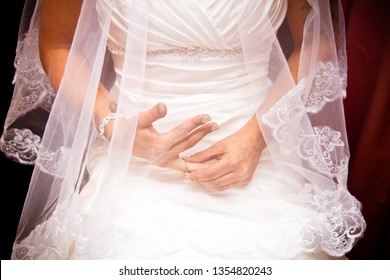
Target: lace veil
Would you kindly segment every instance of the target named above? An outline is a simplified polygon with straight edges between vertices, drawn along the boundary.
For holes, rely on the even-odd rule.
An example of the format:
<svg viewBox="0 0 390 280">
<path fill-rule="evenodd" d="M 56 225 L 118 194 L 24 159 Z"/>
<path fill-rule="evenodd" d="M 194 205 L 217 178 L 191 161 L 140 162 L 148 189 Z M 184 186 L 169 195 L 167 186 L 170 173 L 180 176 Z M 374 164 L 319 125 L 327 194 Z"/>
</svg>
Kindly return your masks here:
<svg viewBox="0 0 390 280">
<path fill-rule="evenodd" d="M 19 226 L 15 243 L 14 258 L 28 258 L 21 242 L 34 229 L 55 214 L 61 219 L 63 228 L 70 227 L 79 218 L 78 196 L 83 187 L 90 180 L 87 166 L 88 152 L 92 145 L 101 144 L 107 151 L 104 167 L 96 180 L 98 192 L 106 186 L 112 176 L 121 177 L 131 168 L 130 159 L 140 104 L 135 100 L 130 101 L 121 90 L 130 88 L 136 92 L 142 92 L 144 69 L 147 47 L 148 1 L 133 1 L 123 67 L 127 78 L 121 80 L 117 98 L 117 113 L 129 115 L 129 120 L 116 120 L 111 142 L 104 142 L 99 138 L 94 116 L 94 104 L 97 90 L 100 80 L 109 88 L 113 85 L 112 64 L 107 47 L 107 35 L 110 29 L 112 10 L 118 1 L 106 0 L 108 9 L 103 17 L 96 12 L 96 0 L 85 0 L 82 9 L 63 78 L 59 90 L 55 93 L 40 63 L 38 44 L 38 29 L 41 1 L 27 0 L 21 22 L 15 61 L 14 95 L 5 123 L 0 143 L 2 152 L 19 163 L 35 165 Z M 255 29 L 245 18 L 238 18 L 237 23 L 246 64 L 248 82 L 254 85 L 258 74 L 256 61 L 259 49 L 264 51 L 264 46 L 257 45 L 258 37 L 267 38 L 270 54 L 268 77 L 270 89 L 266 100 L 258 110 L 257 117 L 270 154 L 276 166 L 286 172 L 293 173 L 303 182 L 300 189 L 291 189 L 291 194 L 285 199 L 296 200 L 318 213 L 316 218 L 303 220 L 300 244 L 302 250 L 310 252 L 322 251 L 335 256 L 346 254 L 363 234 L 365 223 L 360 211 L 361 205 L 347 190 L 347 181 L 349 153 L 344 118 L 343 99 L 346 95 L 346 66 L 345 39 L 341 6 L 337 2 L 332 10 L 328 1 L 308 0 L 311 8 L 304 25 L 304 35 L 300 51 L 298 83 L 294 81 L 286 62 L 292 50 L 294 39 L 289 31 L 276 33 L 271 24 L 272 19 L 265 16 L 263 25 Z"/>
</svg>

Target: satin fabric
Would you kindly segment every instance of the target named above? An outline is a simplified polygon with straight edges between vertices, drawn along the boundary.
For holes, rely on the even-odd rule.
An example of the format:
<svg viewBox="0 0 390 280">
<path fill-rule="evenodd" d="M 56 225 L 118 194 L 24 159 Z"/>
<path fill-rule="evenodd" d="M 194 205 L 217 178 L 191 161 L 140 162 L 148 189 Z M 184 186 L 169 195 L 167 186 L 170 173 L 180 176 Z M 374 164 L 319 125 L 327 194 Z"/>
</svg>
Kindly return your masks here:
<svg viewBox="0 0 390 280">
<path fill-rule="evenodd" d="M 137 259 L 195 258 L 318 259 L 342 257 L 362 234 L 365 222 L 360 215 L 359 204 L 345 189 L 348 155 L 339 103 L 345 89 L 342 44 L 336 48 L 326 3 L 311 1 L 313 8 L 306 21 L 298 84 L 294 83 L 275 33 L 286 15 L 286 1 L 124 1 L 97 1 L 85 1 L 61 86 L 57 94 L 45 132 L 19 228 L 12 258 L 55 259 Z M 267 144 L 250 185 L 219 193 L 211 192 L 191 183 L 183 183 L 184 172 L 160 168 L 156 163 L 132 156 L 138 114 L 158 102 L 165 102 L 168 108 L 168 116 L 153 124 L 162 133 L 195 114 L 207 113 L 221 126 L 181 156 L 188 156 L 209 146 L 235 132 L 256 114 Z M 104 67 L 109 48 L 115 77 L 107 82 L 120 114 L 131 114 L 128 121 L 116 120 L 111 142 L 100 140 L 93 118 L 96 89 L 101 77 L 104 82 L 113 73 Z"/>
<path fill-rule="evenodd" d="M 300 237 L 302 221 L 317 214 L 296 202 L 288 202 L 289 189 L 301 188 L 302 182 L 291 174 L 278 171 L 272 163 L 270 156 L 264 151 L 252 181 L 248 186 L 219 193 L 213 193 L 192 183 L 183 183 L 184 173 L 158 167 L 140 158 L 132 157 L 127 177 L 116 179 L 115 172 L 104 189 L 98 190 L 96 180 L 104 170 L 105 148 L 99 145 L 91 150 L 89 169 L 91 178 L 82 191 L 80 200 L 86 220 L 92 225 L 96 222 L 106 223 L 107 232 L 97 234 L 83 224 L 78 237 L 74 241 L 69 258 L 136 258 L 145 259 L 167 258 L 274 259 L 296 258 L 301 259 L 334 258 L 322 253 L 302 253 L 296 242 Z M 167 105 L 169 115 L 153 124 L 158 131 L 165 132 L 182 121 L 202 112 L 210 115 L 221 128 L 207 136 L 194 147 L 182 154 L 187 156 L 204 149 L 235 132 L 254 116 L 264 99 L 269 88 L 267 65 L 270 53 L 269 41 L 263 40 L 260 59 L 256 60 L 260 70 L 254 88 L 246 78 L 247 71 L 243 54 L 204 57 L 198 62 L 185 61 L 180 55 L 154 54 L 153 50 L 178 49 L 188 45 L 212 50 L 237 49 L 240 41 L 238 30 L 232 25 L 227 24 L 239 9 L 232 9 L 231 5 L 218 4 L 205 7 L 206 2 L 186 1 L 156 1 L 151 5 L 149 26 L 144 88 L 142 92 L 128 92 L 128 98 L 133 102 L 139 102 L 141 111 L 149 108 L 159 101 Z M 254 11 L 252 17 L 262 15 L 265 21 L 269 7 L 275 5 L 273 17 L 278 26 L 284 18 L 285 8 L 283 1 L 247 2 L 243 1 L 241 5 L 248 5 Z M 124 43 L 119 44 L 126 28 L 119 23 L 126 22 L 128 4 L 124 4 L 113 11 L 113 22 L 117 24 L 110 28 L 109 36 L 116 49 L 125 49 Z M 120 80 L 128 78 L 122 70 L 125 53 L 113 54 L 114 66 L 117 70 L 117 80 L 111 91 L 114 97 L 121 84 Z M 98 12 L 104 10 L 104 1 L 97 5 Z M 260 20 L 255 20 L 259 26 L 265 23 Z M 194 18 L 187 18 L 190 10 Z"/>
</svg>

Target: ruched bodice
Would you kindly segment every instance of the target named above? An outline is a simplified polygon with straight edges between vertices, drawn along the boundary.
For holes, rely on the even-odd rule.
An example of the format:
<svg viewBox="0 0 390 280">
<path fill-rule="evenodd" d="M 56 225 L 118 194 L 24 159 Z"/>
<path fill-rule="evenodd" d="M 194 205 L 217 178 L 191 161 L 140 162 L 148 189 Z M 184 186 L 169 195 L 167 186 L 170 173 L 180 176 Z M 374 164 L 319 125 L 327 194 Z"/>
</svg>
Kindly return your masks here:
<svg viewBox="0 0 390 280">
<path fill-rule="evenodd" d="M 138 102 L 145 111 L 158 102 L 164 102 L 168 109 L 168 115 L 152 124 L 160 132 L 168 131 L 190 117 L 203 113 L 209 114 L 220 128 L 209 134 L 194 146 L 180 155 L 185 157 L 205 149 L 240 129 L 255 115 L 269 91 L 268 66 L 273 41 L 268 30 L 279 26 L 285 15 L 286 1 L 253 1 L 208 1 L 204 0 L 192 1 L 148 1 L 140 12 L 147 15 L 147 24 L 140 27 L 147 28 L 147 40 L 143 76 L 123 70 L 128 55 L 125 51 L 129 34 L 132 44 L 142 32 L 132 32 L 129 18 L 134 12 L 127 1 L 119 0 L 123 5 L 116 6 L 108 36 L 108 48 L 112 53 L 117 79 L 111 92 L 114 96 L 125 93 L 133 102 Z M 287 258 L 293 256 L 300 258 L 323 258 L 322 254 L 308 256 L 304 254 L 295 256 L 300 249 L 295 242 L 285 242 L 287 235 L 290 240 L 299 240 L 300 224 L 296 224 L 294 218 L 282 218 L 285 211 L 309 217 L 314 213 L 297 204 L 286 202 L 282 199 L 292 189 L 300 187 L 302 183 L 290 174 L 277 171 L 265 149 L 250 185 L 245 188 L 230 189 L 221 194 L 211 194 L 195 184 L 182 184 L 183 173 L 159 167 L 136 157 L 132 158 L 128 177 L 123 180 L 110 179 L 110 187 L 101 191 L 98 205 L 108 205 L 115 200 L 117 205 L 105 213 L 109 216 L 110 225 L 117 230 L 120 242 L 128 250 L 124 255 L 146 258 Z M 98 148 L 91 153 L 90 169 L 96 174 L 102 173 L 101 152 Z M 124 79 L 134 80 L 142 78 L 142 90 L 135 91 L 125 86 Z M 88 202 L 96 188 L 92 179 L 82 194 L 82 199 Z M 254 36 L 257 43 L 248 50 L 240 44 L 254 32 L 263 32 Z M 247 51 L 255 54 L 250 61 L 251 67 L 256 67 L 255 76 L 248 79 Z M 102 13 L 109 11 L 106 0 L 99 0 L 98 11 Z M 240 26 L 254 27 L 243 35 Z M 143 213 L 141 220 L 134 213 Z M 91 216 L 93 209 L 86 209 Z"/>
<path fill-rule="evenodd" d="M 38 0 L 29 26 L 30 6 L 28 5 L 20 33 L 16 59 L 15 93 L 6 127 L 7 133 L 0 138 L 2 147 L 24 159 L 36 155 L 35 166 L 13 249 L 13 259 L 322 259 L 343 258 L 366 229 L 359 202 L 347 190 L 349 152 L 342 107 L 345 90 L 346 74 L 342 19 L 334 20 L 333 1 L 311 0 L 304 4 L 293 1 L 280 0 L 80 0 L 80 11 L 74 35 L 62 24 L 79 6 L 64 6 L 58 17 L 39 17 L 46 4 Z M 42 69 L 38 45 L 39 25 L 52 24 L 59 34 L 68 34 L 72 41 L 61 81 L 54 99 L 47 100 L 45 93 L 56 74 L 55 68 Z M 212 120 L 205 125 L 190 123 L 201 114 L 208 114 Z M 37 131 L 44 128 L 42 139 L 22 124 L 27 118 Z M 159 114 L 157 103 L 166 103 L 167 114 Z M 295 32 L 277 32 L 285 18 L 288 30 Z M 42 117 L 42 109 L 51 111 L 46 124 Z M 291 38 L 301 26 L 303 38 Z M 44 37 L 54 43 L 57 37 L 48 32 Z M 295 39 L 302 40 L 301 48 L 294 48 Z M 51 60 L 63 64 L 54 51 Z"/>
<path fill-rule="evenodd" d="M 148 21 L 148 43 L 147 47 L 148 51 L 191 47 L 200 47 L 208 49 L 216 49 L 220 50 L 240 48 L 240 37 L 237 25 L 237 20 L 249 21 L 254 29 L 268 21 L 276 28 L 280 25 L 284 17 L 287 6 L 287 0 L 265 0 L 255 1 L 251 0 L 241 1 L 230 0 L 220 1 L 216 0 L 212 1 L 204 0 L 157 0 L 153 1 L 146 1 L 143 12 L 147 15 Z M 118 0 L 113 11 L 113 17 L 111 29 L 109 36 L 113 43 L 122 48 L 126 45 L 127 31 L 131 29 L 128 18 L 132 13 L 132 9 L 131 0 Z M 102 15 L 110 11 L 110 1 L 106 0 L 97 0 L 97 10 Z"/>
<path fill-rule="evenodd" d="M 145 64 L 145 72 L 142 78 L 143 89 L 141 93 L 129 90 L 128 95 L 135 102 L 140 102 L 143 111 L 160 102 L 166 103 L 169 113 L 165 118 L 158 121 L 155 125 L 160 131 L 167 131 L 185 119 L 201 113 L 208 114 L 223 128 L 207 137 L 196 147 L 200 149 L 205 148 L 243 126 L 256 112 L 266 96 L 267 87 L 268 63 L 272 42 L 268 36 L 262 35 L 262 39 L 252 50 L 244 49 L 241 45 L 240 25 L 250 25 L 257 32 L 271 26 L 277 28 L 284 18 L 286 10 L 286 0 L 274 1 L 269 0 L 255 1 L 215 1 L 195 0 L 177 1 L 173 0 L 163 1 L 146 1 L 144 7 L 137 11 L 147 18 L 147 24 L 140 28 L 147 28 L 147 39 Z M 115 86 L 111 91 L 114 96 L 119 92 L 122 79 L 140 79 L 140 77 L 135 77 L 123 70 L 127 40 L 137 39 L 138 33 L 130 31 L 134 28 L 129 19 L 134 13 L 129 1 L 119 0 L 116 7 L 112 10 L 113 17 L 108 36 L 108 46 L 111 51 L 117 76 Z M 244 55 L 250 51 L 256 51 L 256 76 L 252 81 L 248 81 L 248 71 Z M 99 0 L 96 8 L 101 15 L 110 11 L 109 1 Z M 195 152 L 189 149 L 188 153 Z"/>
<path fill-rule="evenodd" d="M 180 94 L 206 91 L 213 92 L 217 91 L 226 92 L 241 87 L 248 82 L 244 77 L 248 74 L 245 65 L 244 56 L 245 52 L 256 52 L 258 65 L 258 78 L 264 87 L 270 49 L 272 42 L 265 34 L 258 34 L 263 39 L 250 49 L 242 50 L 239 25 L 249 25 L 257 32 L 261 30 L 269 30 L 267 26 L 272 25 L 276 28 L 282 23 L 286 10 L 286 0 L 238 1 L 231 0 L 223 1 L 213 1 L 195 0 L 177 1 L 173 0 L 165 1 L 146 1 L 142 11 L 137 11 L 147 18 L 147 23 L 140 28 L 147 28 L 147 40 L 146 49 L 148 53 L 145 63 L 146 67 L 145 79 L 143 79 L 144 88 L 146 92 Z M 127 40 L 139 39 L 137 34 L 132 33 L 133 26 L 129 23 L 129 19 L 133 14 L 132 7 L 128 1 L 119 0 L 116 7 L 112 10 L 113 17 L 108 36 L 109 47 L 112 52 L 116 70 L 119 79 L 125 75 L 122 71 Z M 110 11 L 107 0 L 98 0 L 97 11 L 102 15 Z M 193 75 L 193 71 L 197 71 L 198 75 Z"/>
</svg>

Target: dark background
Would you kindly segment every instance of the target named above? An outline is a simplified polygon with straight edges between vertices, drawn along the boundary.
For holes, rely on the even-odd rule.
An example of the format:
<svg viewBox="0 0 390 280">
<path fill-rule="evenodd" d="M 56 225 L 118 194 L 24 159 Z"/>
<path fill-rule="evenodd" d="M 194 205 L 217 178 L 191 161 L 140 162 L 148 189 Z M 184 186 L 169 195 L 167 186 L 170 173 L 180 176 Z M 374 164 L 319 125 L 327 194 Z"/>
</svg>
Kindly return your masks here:
<svg viewBox="0 0 390 280">
<path fill-rule="evenodd" d="M 27 191 L 32 170 L 31 166 L 22 165 L 12 161 L 0 153 L 1 183 L 0 191 L 1 201 L 2 224 L 0 246 L 1 260 L 10 259 L 11 250 L 23 204 Z M 2 35 L 1 69 L 0 85 L 1 90 L 0 95 L 1 100 L 0 119 L 0 124 L 2 128 L 12 96 L 13 89 L 12 82 L 14 72 L 14 68 L 13 64 L 14 60 L 19 24 L 24 3 L 24 0 L 15 0 L 7 2 L 8 8 L 4 8 L 1 17 Z"/>
<path fill-rule="evenodd" d="M 365 235 L 348 255 L 348 259 L 390 259 L 390 106 L 390 0 L 342 0 L 346 18 L 348 68 L 348 79 L 347 98 L 345 102 L 346 117 L 351 156 L 348 186 L 350 191 L 363 205 L 363 213 L 368 225 Z M 1 173 L 1 189 L 2 224 L 0 246 L 1 260 L 10 259 L 11 250 L 23 204 L 27 191 L 32 170 L 31 166 L 22 165 L 14 162 L 0 153 Z M 13 64 L 19 26 L 24 0 L 15 0 L 8 3 L 8 8 L 3 11 L 1 18 L 1 26 L 3 26 L 1 62 L 0 124 L 3 124 L 11 100 L 13 88 L 12 83 L 14 68 Z"/>
</svg>

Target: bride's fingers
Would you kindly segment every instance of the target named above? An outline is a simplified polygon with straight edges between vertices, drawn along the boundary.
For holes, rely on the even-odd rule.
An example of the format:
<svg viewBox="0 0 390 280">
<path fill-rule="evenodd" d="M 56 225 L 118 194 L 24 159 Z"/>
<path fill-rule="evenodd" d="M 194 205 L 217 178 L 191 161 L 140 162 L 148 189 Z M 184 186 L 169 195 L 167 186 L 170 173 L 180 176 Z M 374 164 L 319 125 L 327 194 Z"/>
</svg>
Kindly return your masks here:
<svg viewBox="0 0 390 280">
<path fill-rule="evenodd" d="M 165 104 L 163 103 L 158 103 L 151 108 L 145 111 L 139 113 L 138 120 L 138 126 L 139 128 L 143 128 L 151 126 L 155 121 L 166 116 L 167 112 L 167 108 Z"/>
<path fill-rule="evenodd" d="M 201 169 L 207 168 L 209 165 L 206 163 L 191 163 L 187 161 L 186 165 L 187 165 L 188 174 L 189 173 L 194 172 Z"/>
<path fill-rule="evenodd" d="M 201 186 L 210 190 L 222 191 L 228 189 L 228 188 L 244 186 L 248 184 L 249 183 L 244 180 L 240 179 L 235 172 L 230 172 L 214 180 L 197 182 L 197 184 Z"/>
<path fill-rule="evenodd" d="M 184 160 L 186 159 L 181 158 L 175 153 L 170 152 L 155 158 L 150 162 L 152 164 L 167 168 L 174 169 L 180 171 L 181 171 L 185 174 L 183 176 L 188 173 L 207 167 L 207 164 L 199 163 L 189 163 Z M 171 157 L 175 157 L 174 159 Z"/>
<path fill-rule="evenodd" d="M 173 149 L 180 153 L 192 147 L 205 137 L 207 135 L 213 131 L 214 131 L 220 128 L 219 127 L 217 123 L 213 122 L 209 122 L 197 128 L 193 131 L 185 138 L 179 142 L 174 144 L 175 145 L 171 148 Z"/>
<path fill-rule="evenodd" d="M 186 179 L 192 181 L 196 182 L 197 184 L 210 190 L 222 191 L 233 187 L 242 187 L 247 185 L 251 180 L 251 173 L 246 172 L 246 168 L 242 166 L 237 166 L 233 164 L 231 160 L 227 157 L 222 157 L 214 163 L 206 163 L 207 168 L 201 169 L 196 170 L 186 175 Z M 188 164 L 193 164 L 192 162 L 188 162 Z"/>
<path fill-rule="evenodd" d="M 199 162 L 197 163 L 209 161 L 211 160 L 220 158 L 224 153 L 224 151 L 221 147 L 220 145 L 213 145 L 208 148 L 202 151 L 196 153 L 192 155 L 187 160 L 190 162 Z"/>
<path fill-rule="evenodd" d="M 224 163 L 224 161 L 217 161 L 215 162 L 209 162 L 204 164 L 207 164 L 207 168 L 195 170 L 194 171 L 189 173 L 186 177 L 188 179 L 196 182 L 200 184 L 213 181 L 233 171 L 230 169 L 228 164 Z M 190 162 L 188 163 L 190 164 L 194 164 L 196 163 Z"/>
<path fill-rule="evenodd" d="M 197 170 L 203 169 L 208 167 L 208 165 L 203 163 L 191 163 L 187 162 L 183 159 L 181 157 L 181 161 L 180 166 L 178 169 L 178 170 L 182 170 L 185 174 L 186 175 Z"/>
<path fill-rule="evenodd" d="M 181 141 L 187 137 L 192 131 L 201 126 L 211 121 L 211 119 L 209 115 L 205 114 L 201 114 L 191 118 L 183 122 L 169 131 L 169 132 L 164 134 L 164 142 L 171 146 Z"/>
</svg>

